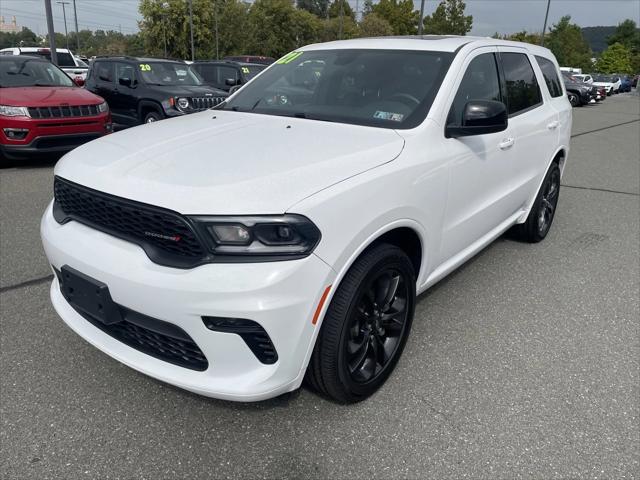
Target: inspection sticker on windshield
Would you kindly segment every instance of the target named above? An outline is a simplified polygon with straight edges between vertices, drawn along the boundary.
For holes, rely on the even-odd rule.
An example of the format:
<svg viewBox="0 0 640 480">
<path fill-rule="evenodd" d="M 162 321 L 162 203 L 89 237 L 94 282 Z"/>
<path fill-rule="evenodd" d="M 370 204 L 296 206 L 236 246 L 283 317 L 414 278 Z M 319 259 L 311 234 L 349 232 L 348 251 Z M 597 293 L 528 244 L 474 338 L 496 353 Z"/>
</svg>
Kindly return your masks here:
<svg viewBox="0 0 640 480">
<path fill-rule="evenodd" d="M 376 111 L 374 115 L 374 118 L 384 120 L 388 120 L 397 122 L 401 122 L 404 118 L 404 114 L 389 112 L 380 111 Z"/>
</svg>

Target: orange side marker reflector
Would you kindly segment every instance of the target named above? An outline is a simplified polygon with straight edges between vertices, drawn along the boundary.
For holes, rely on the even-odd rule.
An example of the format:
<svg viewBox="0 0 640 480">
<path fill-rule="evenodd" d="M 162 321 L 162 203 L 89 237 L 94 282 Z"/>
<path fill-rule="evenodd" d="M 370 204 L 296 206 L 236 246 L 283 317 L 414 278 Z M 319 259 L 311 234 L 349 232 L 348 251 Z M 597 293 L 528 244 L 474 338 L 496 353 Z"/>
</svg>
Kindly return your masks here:
<svg viewBox="0 0 640 480">
<path fill-rule="evenodd" d="M 316 310 L 312 320 L 312 325 L 316 325 L 317 322 L 321 311 L 332 286 L 330 285 L 325 289 L 319 302 Z"/>
</svg>

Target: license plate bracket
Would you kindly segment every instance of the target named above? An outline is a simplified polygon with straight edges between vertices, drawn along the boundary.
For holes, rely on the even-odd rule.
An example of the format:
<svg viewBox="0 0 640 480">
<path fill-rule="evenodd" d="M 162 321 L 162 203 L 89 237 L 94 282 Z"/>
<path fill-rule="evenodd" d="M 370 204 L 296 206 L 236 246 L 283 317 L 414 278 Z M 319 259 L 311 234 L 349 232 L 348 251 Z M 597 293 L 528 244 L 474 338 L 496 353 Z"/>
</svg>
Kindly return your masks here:
<svg viewBox="0 0 640 480">
<path fill-rule="evenodd" d="M 109 325 L 123 321 L 121 312 L 118 306 L 112 299 L 107 285 L 65 264 L 61 269 L 60 281 L 61 289 L 63 295 L 73 308 L 85 314 L 90 316 L 104 324 Z"/>
</svg>

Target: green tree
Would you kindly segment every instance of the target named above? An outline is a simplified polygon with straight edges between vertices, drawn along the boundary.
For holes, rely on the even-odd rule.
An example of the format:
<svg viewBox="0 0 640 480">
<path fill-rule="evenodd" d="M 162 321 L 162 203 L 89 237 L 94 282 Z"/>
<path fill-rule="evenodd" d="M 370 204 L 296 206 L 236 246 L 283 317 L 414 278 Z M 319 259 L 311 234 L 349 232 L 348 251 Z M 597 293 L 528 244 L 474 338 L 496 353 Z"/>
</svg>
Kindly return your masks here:
<svg viewBox="0 0 640 480">
<path fill-rule="evenodd" d="M 617 43 L 621 44 L 629 50 L 630 54 L 630 65 L 633 72 L 637 72 L 640 71 L 640 30 L 637 26 L 636 22 L 630 19 L 627 19 L 618 25 L 614 34 L 607 38 L 608 45 L 611 46 Z"/>
<path fill-rule="evenodd" d="M 0 32 L 0 48 L 4 48 L 20 46 L 39 46 L 41 43 L 39 37 L 27 27 L 23 27 L 20 32 Z"/>
<path fill-rule="evenodd" d="M 506 35 L 502 37 L 495 37 L 500 38 L 507 40 L 529 43 L 537 45 L 540 45 L 541 35 L 537 33 L 526 32 L 528 31 L 524 30 L 523 31 L 514 33 L 509 35 Z"/>
<path fill-rule="evenodd" d="M 359 25 L 359 36 L 364 37 L 373 37 L 393 35 L 393 29 L 388 21 L 374 13 L 370 13 L 363 18 Z"/>
<path fill-rule="evenodd" d="M 632 73 L 631 60 L 631 55 L 629 49 L 620 43 L 614 43 L 607 48 L 596 62 L 596 70 L 603 73 Z"/>
<path fill-rule="evenodd" d="M 465 35 L 472 29 L 473 17 L 470 15 L 464 15 L 466 6 L 464 0 L 442 0 L 437 7 L 433 14 L 425 16 L 423 22 L 425 34 L 450 35 Z"/>
<path fill-rule="evenodd" d="M 246 31 L 250 32 L 247 47 L 252 54 L 260 54 L 269 56 L 278 57 L 303 45 L 315 42 L 322 28 L 321 22 L 319 18 L 305 10 L 296 9 L 289 0 L 256 0 L 250 7 L 248 19 L 248 27 Z"/>
<path fill-rule="evenodd" d="M 355 22 L 355 12 L 350 6 L 347 0 L 334 0 L 329 7 L 328 12 L 329 17 L 340 17 L 341 5 L 342 5 L 344 17 L 350 17 Z"/>
<path fill-rule="evenodd" d="M 218 30 L 218 51 L 220 56 L 244 53 L 246 39 L 249 5 L 241 0 L 193 0 L 193 17 L 195 58 L 200 59 L 216 58 L 216 22 Z M 143 19 L 140 23 L 141 35 L 147 54 L 154 56 L 164 56 L 164 48 L 166 43 L 168 57 L 187 59 L 191 57 L 189 16 L 188 11 L 188 3 L 183 0 L 141 0 L 139 9 Z"/>
<path fill-rule="evenodd" d="M 417 26 L 419 19 L 419 12 L 414 10 L 413 0 L 380 0 L 378 4 L 373 4 L 369 7 L 365 4 L 366 12 L 370 8 L 370 12 L 375 14 L 381 18 L 385 19 L 391 26 L 395 35 L 411 35 L 417 33 Z"/>
<path fill-rule="evenodd" d="M 325 18 L 327 17 L 330 1 L 331 0 L 297 0 L 296 3 L 297 8 L 305 10 L 321 18 Z"/>
<path fill-rule="evenodd" d="M 317 40 L 322 42 L 331 41 L 339 39 L 346 39 L 358 37 L 359 31 L 358 26 L 352 18 L 345 15 L 342 21 L 342 34 L 340 35 L 340 17 L 335 17 L 324 20 Z"/>
<path fill-rule="evenodd" d="M 571 23 L 571 17 L 567 15 L 561 18 L 561 20 L 551 28 L 546 40 L 545 45 L 553 52 L 561 66 L 574 67 L 580 68 L 588 70 L 592 68 L 592 64 L 591 60 L 592 54 L 590 47 L 583 37 L 581 30 L 579 26 Z"/>
</svg>

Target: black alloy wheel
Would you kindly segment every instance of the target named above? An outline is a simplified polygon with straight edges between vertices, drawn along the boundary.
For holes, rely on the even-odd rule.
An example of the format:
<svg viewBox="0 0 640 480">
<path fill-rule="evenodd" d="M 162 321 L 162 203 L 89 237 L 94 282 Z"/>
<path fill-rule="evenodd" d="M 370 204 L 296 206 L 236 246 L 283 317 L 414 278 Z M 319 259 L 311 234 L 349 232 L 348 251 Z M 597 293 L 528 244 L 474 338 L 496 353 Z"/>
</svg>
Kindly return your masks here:
<svg viewBox="0 0 640 480">
<path fill-rule="evenodd" d="M 400 358 L 409 334 L 414 313 L 416 282 L 413 264 L 404 251 L 393 245 L 381 243 L 369 248 L 355 261 L 339 285 L 324 316 L 305 379 L 307 384 L 323 395 L 341 403 L 354 403 L 365 399 L 374 393 L 388 378 Z"/>
<path fill-rule="evenodd" d="M 557 208 L 559 198 L 561 177 L 559 165 L 553 161 L 542 183 L 541 187 L 525 222 L 512 228 L 511 232 L 514 237 L 520 240 L 532 243 L 536 243 L 542 241 L 547 235 L 551 227 Z"/>
<path fill-rule="evenodd" d="M 357 301 L 357 307 L 351 316 L 346 346 L 346 360 L 349 373 L 354 381 L 358 383 L 366 383 L 371 381 L 381 374 L 393 356 L 402 338 L 407 323 L 408 311 L 408 299 L 409 295 L 407 281 L 401 272 L 391 267 L 375 273 L 368 281 L 367 285 Z"/>
<path fill-rule="evenodd" d="M 542 195 L 539 203 L 537 216 L 538 216 L 537 226 L 539 235 L 544 238 L 548 232 L 554 217 L 559 197 L 560 183 L 560 171 L 557 167 L 549 171 L 550 175 L 546 179 L 543 185 Z"/>
</svg>

